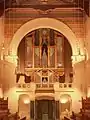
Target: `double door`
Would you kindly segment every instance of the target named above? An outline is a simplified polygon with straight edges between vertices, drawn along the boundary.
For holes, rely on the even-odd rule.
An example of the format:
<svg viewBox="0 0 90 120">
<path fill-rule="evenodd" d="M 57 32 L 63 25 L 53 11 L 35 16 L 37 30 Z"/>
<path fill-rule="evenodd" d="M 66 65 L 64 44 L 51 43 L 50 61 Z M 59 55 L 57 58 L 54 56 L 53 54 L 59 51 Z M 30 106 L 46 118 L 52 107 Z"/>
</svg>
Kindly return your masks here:
<svg viewBox="0 0 90 120">
<path fill-rule="evenodd" d="M 36 101 L 31 101 L 30 110 L 30 118 L 33 120 L 57 120 L 55 119 L 59 120 L 60 113 L 59 110 L 59 101 L 51 100 L 34 100 Z"/>
</svg>

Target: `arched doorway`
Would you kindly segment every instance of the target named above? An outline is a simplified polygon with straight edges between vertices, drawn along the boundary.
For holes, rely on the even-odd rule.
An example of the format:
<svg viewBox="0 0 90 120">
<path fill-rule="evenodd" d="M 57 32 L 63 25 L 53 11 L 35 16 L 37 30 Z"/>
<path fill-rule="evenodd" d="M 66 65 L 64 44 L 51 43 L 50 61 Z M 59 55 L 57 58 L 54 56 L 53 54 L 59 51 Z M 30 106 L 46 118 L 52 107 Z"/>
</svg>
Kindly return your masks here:
<svg viewBox="0 0 90 120">
<path fill-rule="evenodd" d="M 62 94 L 60 97 L 60 105 L 61 117 L 66 116 L 68 117 L 70 114 L 72 101 L 71 98 L 71 96 L 67 94 Z"/>
<path fill-rule="evenodd" d="M 49 99 L 45 100 L 47 99 L 43 99 L 41 100 L 36 100 L 36 111 L 35 118 L 38 120 L 49 120 L 49 119 L 53 120 L 55 116 L 54 113 L 54 100 L 47 100 Z"/>
<path fill-rule="evenodd" d="M 25 118 L 30 119 L 30 100 L 29 95 L 25 94 L 21 94 L 19 97 L 18 104 L 18 110 L 20 118 L 22 118 L 27 117 Z"/>
<path fill-rule="evenodd" d="M 36 97 L 35 102 L 35 120 L 55 120 L 55 118 L 59 120 L 59 113 L 60 115 L 59 106 L 59 101 L 55 101 L 54 97 L 50 96 L 38 96 L 40 97 Z"/>
</svg>

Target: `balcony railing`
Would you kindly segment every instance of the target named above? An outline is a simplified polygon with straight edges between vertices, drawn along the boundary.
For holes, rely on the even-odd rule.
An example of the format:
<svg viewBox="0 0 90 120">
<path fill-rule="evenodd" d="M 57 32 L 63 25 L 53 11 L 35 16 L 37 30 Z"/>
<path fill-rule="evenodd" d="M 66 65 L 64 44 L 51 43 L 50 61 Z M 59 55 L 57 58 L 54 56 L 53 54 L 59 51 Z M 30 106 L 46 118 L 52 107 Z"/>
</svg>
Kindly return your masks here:
<svg viewBox="0 0 90 120">
<path fill-rule="evenodd" d="M 54 83 L 37 83 L 31 82 L 33 83 L 18 83 L 16 84 L 17 88 L 31 89 L 32 91 L 32 89 L 36 90 L 41 89 L 59 89 L 68 88 L 72 88 L 73 86 L 73 84 L 71 83 L 58 83 L 60 82 Z"/>
<path fill-rule="evenodd" d="M 51 89 L 49 88 L 54 88 L 54 83 L 44 84 L 46 83 L 36 83 L 36 89 L 42 88 L 45 89 L 43 88 Z"/>
<path fill-rule="evenodd" d="M 72 83 L 59 83 L 59 88 L 72 88 L 73 87 Z"/>
</svg>

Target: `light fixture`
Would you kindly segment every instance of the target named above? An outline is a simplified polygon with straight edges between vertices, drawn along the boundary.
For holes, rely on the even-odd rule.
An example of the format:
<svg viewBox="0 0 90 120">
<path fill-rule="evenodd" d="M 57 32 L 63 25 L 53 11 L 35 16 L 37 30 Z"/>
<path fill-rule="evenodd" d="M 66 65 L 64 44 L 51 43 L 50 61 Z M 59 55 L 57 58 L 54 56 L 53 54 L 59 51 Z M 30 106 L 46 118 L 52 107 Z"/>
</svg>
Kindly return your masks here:
<svg viewBox="0 0 90 120">
<path fill-rule="evenodd" d="M 65 94 L 60 97 L 60 102 L 63 104 L 67 103 L 69 100 L 69 96 Z"/>
<path fill-rule="evenodd" d="M 29 104 L 30 102 L 30 100 L 29 99 L 25 99 L 24 102 L 24 104 Z"/>
<path fill-rule="evenodd" d="M 61 103 L 64 104 L 68 102 L 68 98 L 64 96 L 65 97 L 61 97 L 60 100 Z"/>
<path fill-rule="evenodd" d="M 67 94 L 62 94 L 60 97 L 60 101 L 63 105 L 64 104 L 71 101 L 71 96 Z"/>
<path fill-rule="evenodd" d="M 32 66 L 33 65 L 29 63 L 28 62 L 27 67 L 31 68 Z"/>
<path fill-rule="evenodd" d="M 72 62 L 79 62 L 85 60 L 86 56 L 86 55 L 81 53 L 80 48 L 78 48 L 78 54 L 71 56 Z"/>
<path fill-rule="evenodd" d="M 80 38 L 76 39 L 76 41 L 77 53 L 71 56 L 72 63 L 74 64 L 78 62 L 80 62 L 84 60 L 86 60 L 87 54 L 86 53 L 86 49 L 80 48 L 82 47 L 79 45 L 81 45 L 81 41 L 78 39 Z M 81 10 L 80 6 L 81 8 L 80 4 L 80 0 L 76 0 L 78 1 L 76 3 L 77 3 L 77 7 L 75 6 L 74 5 L 75 9 L 74 7 L 75 13 L 74 12 L 75 16 L 75 20 L 74 18 L 75 23 L 73 24 L 76 24 L 76 10 L 77 12 L 77 27 L 80 28 L 80 31 L 78 32 L 82 33 L 82 28 L 83 30 L 86 28 L 83 28 L 85 24 L 83 19 L 82 17 L 82 22 L 84 23 L 80 24 L 81 16 L 80 15 L 81 11 L 80 8 Z M 86 42 L 84 38 L 83 44 L 84 42 L 84 47 L 87 48 L 85 46 L 85 42 Z M 84 37 L 85 36 L 84 33 L 86 32 L 83 32 Z M 79 25 L 84 25 L 82 27 Z M 84 50 L 82 51 L 81 49 L 82 49 Z M 75 2 L 75 0 L 73 1 Z M 83 12 L 83 11 L 82 10 L 82 12 Z M 82 37 L 81 36 L 81 38 L 82 38 Z"/>
</svg>

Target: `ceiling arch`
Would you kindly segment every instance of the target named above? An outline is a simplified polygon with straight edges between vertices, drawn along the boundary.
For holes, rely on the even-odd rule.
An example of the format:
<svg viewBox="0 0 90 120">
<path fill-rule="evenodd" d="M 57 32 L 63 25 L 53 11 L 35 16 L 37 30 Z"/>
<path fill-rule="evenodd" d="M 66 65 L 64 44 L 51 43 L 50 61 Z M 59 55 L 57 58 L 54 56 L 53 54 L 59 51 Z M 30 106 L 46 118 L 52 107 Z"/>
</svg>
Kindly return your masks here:
<svg viewBox="0 0 90 120">
<path fill-rule="evenodd" d="M 36 29 L 41 28 L 50 28 L 55 30 L 63 34 L 68 40 L 72 48 L 72 53 L 73 55 L 77 54 L 77 39 L 75 35 L 69 27 L 62 22 L 58 20 L 50 18 L 39 18 L 29 21 L 20 27 L 14 35 L 11 42 L 10 46 L 10 50 L 11 50 L 13 55 L 17 55 L 17 49 L 19 45 L 19 44 L 24 36 L 28 33 Z"/>
</svg>

